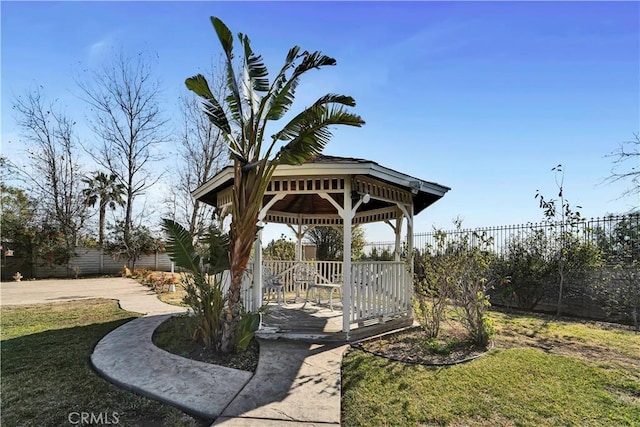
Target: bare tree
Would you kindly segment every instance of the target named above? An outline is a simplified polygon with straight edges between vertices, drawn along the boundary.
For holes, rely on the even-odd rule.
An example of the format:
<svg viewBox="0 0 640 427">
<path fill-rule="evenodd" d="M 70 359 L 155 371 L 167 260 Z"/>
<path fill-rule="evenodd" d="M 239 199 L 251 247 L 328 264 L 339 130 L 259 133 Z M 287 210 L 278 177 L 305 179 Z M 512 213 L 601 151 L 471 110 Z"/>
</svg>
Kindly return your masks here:
<svg viewBox="0 0 640 427">
<path fill-rule="evenodd" d="M 41 210 L 40 215 L 43 224 L 51 237 L 49 240 L 50 260 L 59 263 L 67 263 L 78 241 L 79 235 L 86 219 L 86 209 L 82 192 L 82 175 L 78 161 L 76 149 L 77 138 L 74 132 L 75 122 L 58 109 L 56 102 L 47 101 L 38 88 L 15 100 L 13 107 L 16 115 L 16 120 L 25 140 L 30 161 L 30 167 L 22 169 L 21 173 L 32 195 L 38 199 Z"/>
<path fill-rule="evenodd" d="M 640 134 L 636 133 L 633 140 L 627 141 L 620 143 L 617 149 L 610 153 L 607 157 L 611 157 L 614 159 L 610 175 L 605 182 L 631 181 L 631 185 L 621 196 L 632 196 L 636 195 L 640 196 Z"/>
<path fill-rule="evenodd" d="M 140 54 L 135 57 L 127 56 L 121 52 L 101 68 L 90 72 L 90 79 L 78 82 L 84 98 L 91 107 L 93 114 L 90 126 L 99 139 L 97 146 L 89 150 L 96 161 L 119 179 L 125 188 L 125 214 L 123 230 L 123 238 L 126 243 L 131 240 L 134 200 L 159 181 L 161 175 L 151 168 L 152 164 L 161 160 L 160 145 L 169 139 L 166 129 L 167 120 L 163 118 L 159 106 L 160 86 L 158 80 L 153 77 L 150 61 Z"/>
<path fill-rule="evenodd" d="M 229 161 L 228 148 L 227 144 L 218 128 L 214 126 L 202 110 L 201 101 L 190 94 L 180 98 L 182 118 L 182 127 L 180 136 L 178 176 L 172 186 L 172 198 L 168 200 L 174 221 L 187 225 L 191 235 L 201 235 L 208 229 L 214 216 L 214 208 L 195 199 L 191 196 L 190 192 L 207 182 L 211 178 Z M 221 96 L 224 92 L 224 82 L 222 77 L 216 77 L 214 70 L 212 82 L 216 85 L 212 88 Z"/>
</svg>

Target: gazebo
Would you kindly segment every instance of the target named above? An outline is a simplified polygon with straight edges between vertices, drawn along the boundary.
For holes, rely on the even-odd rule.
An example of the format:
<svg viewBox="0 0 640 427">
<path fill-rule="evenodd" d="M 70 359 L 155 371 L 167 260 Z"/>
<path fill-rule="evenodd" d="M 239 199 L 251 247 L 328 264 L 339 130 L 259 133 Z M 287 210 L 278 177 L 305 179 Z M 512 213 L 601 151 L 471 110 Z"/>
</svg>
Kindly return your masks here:
<svg viewBox="0 0 640 427">
<path fill-rule="evenodd" d="M 441 198 L 451 188 L 435 183 L 422 180 L 385 167 L 373 161 L 362 159 L 319 155 L 304 164 L 295 166 L 278 165 L 266 190 L 258 220 L 265 225 L 272 223 L 287 224 L 294 232 L 297 239 L 296 261 L 271 265 L 272 270 L 279 275 L 287 290 L 293 291 L 295 267 L 304 263 L 312 264 L 319 284 L 333 282 L 335 276 L 341 276 L 342 320 L 341 334 L 348 340 L 354 330 L 368 326 L 393 322 L 397 324 L 412 321 L 411 301 L 413 289 L 412 279 L 413 217 Z M 377 261 L 355 262 L 351 261 L 351 238 L 353 225 L 381 222 L 389 224 L 395 233 L 394 261 Z M 318 226 L 332 226 L 342 230 L 344 249 L 343 262 L 302 261 L 302 240 L 307 229 Z M 196 199 L 217 207 L 224 215 L 231 207 L 234 176 L 232 166 L 227 166 L 206 183 L 191 193 Z M 243 294 L 245 307 L 256 310 L 262 303 L 262 243 L 260 232 L 256 241 L 252 280 L 247 280 Z M 406 222 L 406 260 L 402 261 L 402 224 Z"/>
</svg>

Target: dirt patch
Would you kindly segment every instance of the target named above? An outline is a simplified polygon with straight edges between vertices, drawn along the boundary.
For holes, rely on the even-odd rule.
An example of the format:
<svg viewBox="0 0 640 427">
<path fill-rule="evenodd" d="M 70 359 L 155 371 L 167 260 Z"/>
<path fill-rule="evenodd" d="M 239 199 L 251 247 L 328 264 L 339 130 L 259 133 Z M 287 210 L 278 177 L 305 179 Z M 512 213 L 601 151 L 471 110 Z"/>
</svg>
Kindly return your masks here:
<svg viewBox="0 0 640 427">
<path fill-rule="evenodd" d="M 571 335 L 570 331 L 546 331 L 544 325 L 557 320 L 553 316 L 536 316 L 520 319 L 515 317 L 506 322 L 496 319 L 497 332 L 493 339 L 493 347 L 504 349 L 518 347 L 528 347 L 537 348 L 547 353 L 577 358 L 591 364 L 610 364 L 625 367 L 637 372 L 640 368 L 640 358 L 633 356 L 633 351 L 617 348 L 609 343 Z M 415 327 L 399 332 L 384 335 L 361 342 L 357 347 L 380 356 L 407 363 L 431 365 L 442 365 L 453 364 L 471 360 L 487 352 L 490 348 L 473 345 L 467 340 L 467 332 L 459 322 L 449 321 L 443 325 L 438 339 L 429 339 L 421 328 Z M 572 319 L 561 319 L 565 322 L 569 320 L 571 324 L 579 324 L 589 328 L 608 330 L 629 331 L 625 326 Z M 532 324 L 532 320 L 539 323 Z"/>
<path fill-rule="evenodd" d="M 402 331 L 384 335 L 361 342 L 356 346 L 363 350 L 387 358 L 405 363 L 429 365 L 450 365 L 473 360 L 486 352 L 488 347 L 475 345 L 467 340 L 464 331 L 459 327 L 447 327 L 437 339 L 430 338 L 420 327 L 413 327 Z"/>
</svg>

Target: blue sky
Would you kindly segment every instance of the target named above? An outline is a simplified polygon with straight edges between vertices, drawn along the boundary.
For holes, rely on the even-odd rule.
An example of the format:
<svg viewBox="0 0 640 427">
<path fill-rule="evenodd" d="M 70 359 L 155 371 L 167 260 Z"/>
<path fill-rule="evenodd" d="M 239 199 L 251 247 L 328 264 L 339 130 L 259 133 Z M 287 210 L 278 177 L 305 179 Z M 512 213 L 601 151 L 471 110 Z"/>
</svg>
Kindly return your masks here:
<svg viewBox="0 0 640 427">
<path fill-rule="evenodd" d="M 12 100 L 38 83 L 49 98 L 58 98 L 77 121 L 83 138 L 94 138 L 83 126 L 85 110 L 72 77 L 100 63 L 120 47 L 133 54 L 143 50 L 158 56 L 156 71 L 162 83 L 162 105 L 168 117 L 175 116 L 178 96 L 185 93 L 184 78 L 206 70 L 220 51 L 208 16 L 219 16 L 233 31 L 246 33 L 274 72 L 292 45 L 323 52 L 338 59 L 338 66 L 310 74 L 298 90 L 299 105 L 305 105 L 326 92 L 354 95 L 358 104 L 355 110 L 368 122 L 362 129 L 338 128 L 325 154 L 365 158 L 416 177 L 453 187 L 442 200 L 416 217 L 416 231 L 429 231 L 433 225 L 448 228 L 459 214 L 467 227 L 539 221 L 541 212 L 534 197 L 537 189 L 550 198 L 557 193 L 551 168 L 561 162 L 565 169 L 565 195 L 589 217 L 640 207 L 638 198 L 619 199 L 626 185 L 601 184 L 611 169 L 611 159 L 605 156 L 640 130 L 640 2 L 343 2 L 1 2 L 2 153 L 18 159 L 22 146 L 11 111 Z M 392 232 L 385 224 L 367 228 L 367 240 L 391 240 Z M 281 230 L 274 227 L 266 237 L 278 237 Z"/>
</svg>

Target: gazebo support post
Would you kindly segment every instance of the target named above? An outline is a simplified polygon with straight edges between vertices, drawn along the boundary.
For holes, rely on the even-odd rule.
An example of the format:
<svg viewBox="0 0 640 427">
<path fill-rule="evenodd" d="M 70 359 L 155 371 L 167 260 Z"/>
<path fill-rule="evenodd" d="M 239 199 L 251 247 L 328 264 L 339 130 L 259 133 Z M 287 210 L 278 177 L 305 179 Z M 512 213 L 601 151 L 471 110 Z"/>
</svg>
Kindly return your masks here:
<svg viewBox="0 0 640 427">
<path fill-rule="evenodd" d="M 412 276 L 414 272 L 414 256 L 413 252 L 414 246 L 413 235 L 414 237 L 413 228 L 414 217 L 413 210 L 413 206 L 409 206 L 409 216 L 407 219 L 407 243 L 408 249 L 407 247 L 408 252 L 407 259 L 409 263 L 410 267 L 410 272 Z"/>
<path fill-rule="evenodd" d="M 262 229 L 260 227 L 259 229 L 254 245 L 254 258 L 253 293 L 252 291 L 253 306 L 252 311 L 257 311 L 261 307 L 262 301 L 262 290 L 263 286 L 262 281 L 263 274 L 262 261 Z M 259 227 L 263 225 L 259 222 Z"/>
<path fill-rule="evenodd" d="M 394 261 L 401 261 L 401 246 L 402 230 L 403 216 L 400 212 L 396 220 L 396 224 L 394 228 L 395 234 L 395 242 Z"/>
<path fill-rule="evenodd" d="M 395 225 L 390 222 L 389 220 L 385 220 L 385 223 L 390 226 L 393 230 L 395 235 L 394 260 L 399 262 L 401 259 L 401 249 L 402 227 L 404 215 L 402 210 L 399 210 L 396 215 Z"/>
<path fill-rule="evenodd" d="M 264 225 L 263 221 L 269 209 L 278 201 L 283 199 L 285 195 L 283 193 L 275 196 L 263 207 L 259 213 L 257 222 L 258 230 L 254 246 L 254 258 L 253 281 L 253 288 L 252 297 L 254 305 L 253 311 L 257 311 L 262 305 L 262 289 L 263 285 L 262 280 L 263 273 L 262 258 L 262 229 Z"/>
<path fill-rule="evenodd" d="M 352 222 L 353 218 L 351 192 L 351 184 L 350 180 L 345 180 L 344 197 L 344 204 L 341 215 L 343 220 L 343 331 L 346 335 L 347 339 L 349 338 L 350 325 L 351 297 L 351 254 Z"/>
<path fill-rule="evenodd" d="M 286 224 L 293 232 L 296 238 L 296 246 L 295 259 L 296 263 L 301 262 L 303 257 L 302 242 L 302 238 L 303 240 L 305 233 L 306 235 L 306 230 L 303 229 L 300 218 L 296 229 L 290 224 Z"/>
<path fill-rule="evenodd" d="M 408 253 L 406 258 L 409 265 L 409 271 L 410 279 L 413 283 L 414 273 L 414 255 L 413 246 L 414 248 L 413 235 L 414 211 L 413 205 L 410 205 L 408 213 L 409 215 L 407 219 L 407 249 Z M 409 285 L 409 294 L 407 297 L 409 302 L 408 306 L 409 310 L 409 316 L 413 319 L 413 306 L 412 302 L 413 294 L 413 284 L 412 282 L 410 287 Z"/>
</svg>

